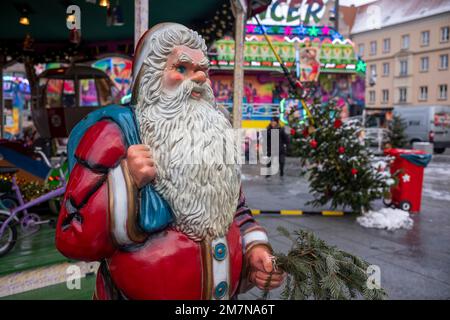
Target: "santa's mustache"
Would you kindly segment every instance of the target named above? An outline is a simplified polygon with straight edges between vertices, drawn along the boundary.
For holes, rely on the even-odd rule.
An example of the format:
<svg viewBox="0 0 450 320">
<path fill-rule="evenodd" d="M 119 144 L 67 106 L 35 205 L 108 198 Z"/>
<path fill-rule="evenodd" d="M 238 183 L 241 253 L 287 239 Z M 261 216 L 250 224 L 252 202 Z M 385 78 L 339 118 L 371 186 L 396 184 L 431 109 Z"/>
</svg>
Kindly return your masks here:
<svg viewBox="0 0 450 320">
<path fill-rule="evenodd" d="M 186 99 L 190 98 L 193 92 L 199 94 L 199 98 L 204 100 L 210 103 L 214 103 L 214 96 L 212 88 L 209 84 L 210 83 L 205 82 L 201 84 L 196 82 L 189 79 L 187 79 L 180 85 L 179 90 L 182 94 L 183 98 Z"/>
</svg>

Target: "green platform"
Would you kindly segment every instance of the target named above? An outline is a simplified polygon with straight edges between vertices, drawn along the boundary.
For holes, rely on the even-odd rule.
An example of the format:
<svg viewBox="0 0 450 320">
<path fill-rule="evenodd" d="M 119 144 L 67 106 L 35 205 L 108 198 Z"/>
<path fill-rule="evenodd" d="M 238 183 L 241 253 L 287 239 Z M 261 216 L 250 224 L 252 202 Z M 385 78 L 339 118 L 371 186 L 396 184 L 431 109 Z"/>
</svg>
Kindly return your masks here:
<svg viewBox="0 0 450 320">
<path fill-rule="evenodd" d="M 42 225 L 40 230 L 36 233 L 25 237 L 19 232 L 19 238 L 14 248 L 5 256 L 0 258 L 0 276 L 2 276 L 16 272 L 27 270 L 60 263 L 68 261 L 69 260 L 58 252 L 55 246 L 55 230 L 47 225 Z"/>
<path fill-rule="evenodd" d="M 55 229 L 45 224 L 44 223 L 39 231 L 31 235 L 25 236 L 19 230 L 19 235 L 18 240 L 14 248 L 6 255 L 0 258 L 0 277 L 3 281 L 11 281 L 6 279 L 15 278 L 17 273 L 21 274 L 38 271 L 48 267 L 50 271 L 54 267 L 71 261 L 58 252 L 55 246 Z M 62 283 L 6 296 L 0 297 L 0 300 L 22 299 L 33 300 L 49 300 L 59 299 L 68 300 L 78 300 L 91 299 L 93 293 L 95 282 L 95 276 L 91 275 L 81 279 L 81 290 L 71 290 L 67 289 L 66 282 Z M 13 282 L 16 286 L 18 282 Z"/>
</svg>

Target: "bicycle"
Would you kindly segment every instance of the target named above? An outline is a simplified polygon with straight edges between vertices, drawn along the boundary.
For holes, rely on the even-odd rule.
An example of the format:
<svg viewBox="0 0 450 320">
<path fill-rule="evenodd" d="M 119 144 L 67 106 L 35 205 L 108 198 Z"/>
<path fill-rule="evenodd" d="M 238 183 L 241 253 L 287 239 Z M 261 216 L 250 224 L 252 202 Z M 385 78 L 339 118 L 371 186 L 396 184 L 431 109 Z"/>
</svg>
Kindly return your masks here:
<svg viewBox="0 0 450 320">
<path fill-rule="evenodd" d="M 13 248 L 17 241 L 17 225 L 19 225 L 22 233 L 26 236 L 36 233 L 40 229 L 40 225 L 44 224 L 55 225 L 54 219 L 42 220 L 40 216 L 34 213 L 29 213 L 27 209 L 64 195 L 66 187 L 66 178 L 61 165 L 63 161 L 63 156 L 61 156 L 59 165 L 53 166 L 40 148 L 36 148 L 35 151 L 51 169 L 58 169 L 60 177 L 60 186 L 53 190 L 39 197 L 27 202 L 26 203 L 16 179 L 15 174 L 19 169 L 11 167 L 0 167 L 0 174 L 12 174 L 12 189 L 18 202 L 18 206 L 4 210 L 0 210 L 0 257 L 4 256 Z M 22 213 L 21 217 L 19 219 L 19 213 Z"/>
</svg>

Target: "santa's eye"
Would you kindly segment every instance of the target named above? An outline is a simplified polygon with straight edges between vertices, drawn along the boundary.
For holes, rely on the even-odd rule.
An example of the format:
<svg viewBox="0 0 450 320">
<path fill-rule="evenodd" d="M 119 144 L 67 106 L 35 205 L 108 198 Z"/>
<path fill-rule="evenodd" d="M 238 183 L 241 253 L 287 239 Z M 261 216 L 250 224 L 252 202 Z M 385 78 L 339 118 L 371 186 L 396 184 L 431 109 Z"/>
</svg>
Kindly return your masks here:
<svg viewBox="0 0 450 320">
<path fill-rule="evenodd" d="M 178 72 L 184 74 L 186 71 L 186 67 L 181 65 L 179 66 L 177 66 L 176 69 Z"/>
</svg>

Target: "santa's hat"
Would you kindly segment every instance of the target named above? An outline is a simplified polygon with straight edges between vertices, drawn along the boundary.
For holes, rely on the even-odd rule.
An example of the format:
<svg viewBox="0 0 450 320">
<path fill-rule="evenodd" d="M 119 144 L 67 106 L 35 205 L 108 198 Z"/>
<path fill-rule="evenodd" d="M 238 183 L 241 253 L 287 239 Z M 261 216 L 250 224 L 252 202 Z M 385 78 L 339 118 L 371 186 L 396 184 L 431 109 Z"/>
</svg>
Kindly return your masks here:
<svg viewBox="0 0 450 320">
<path fill-rule="evenodd" d="M 142 76 L 141 74 L 142 65 L 152 49 L 152 40 L 167 29 L 189 29 L 181 24 L 175 23 L 160 23 L 148 30 L 142 35 L 137 44 L 134 55 L 133 59 L 132 78 L 131 87 L 130 85 L 131 93 L 131 105 L 135 105 L 137 102 L 138 91 L 139 87 L 139 83 Z"/>
</svg>

